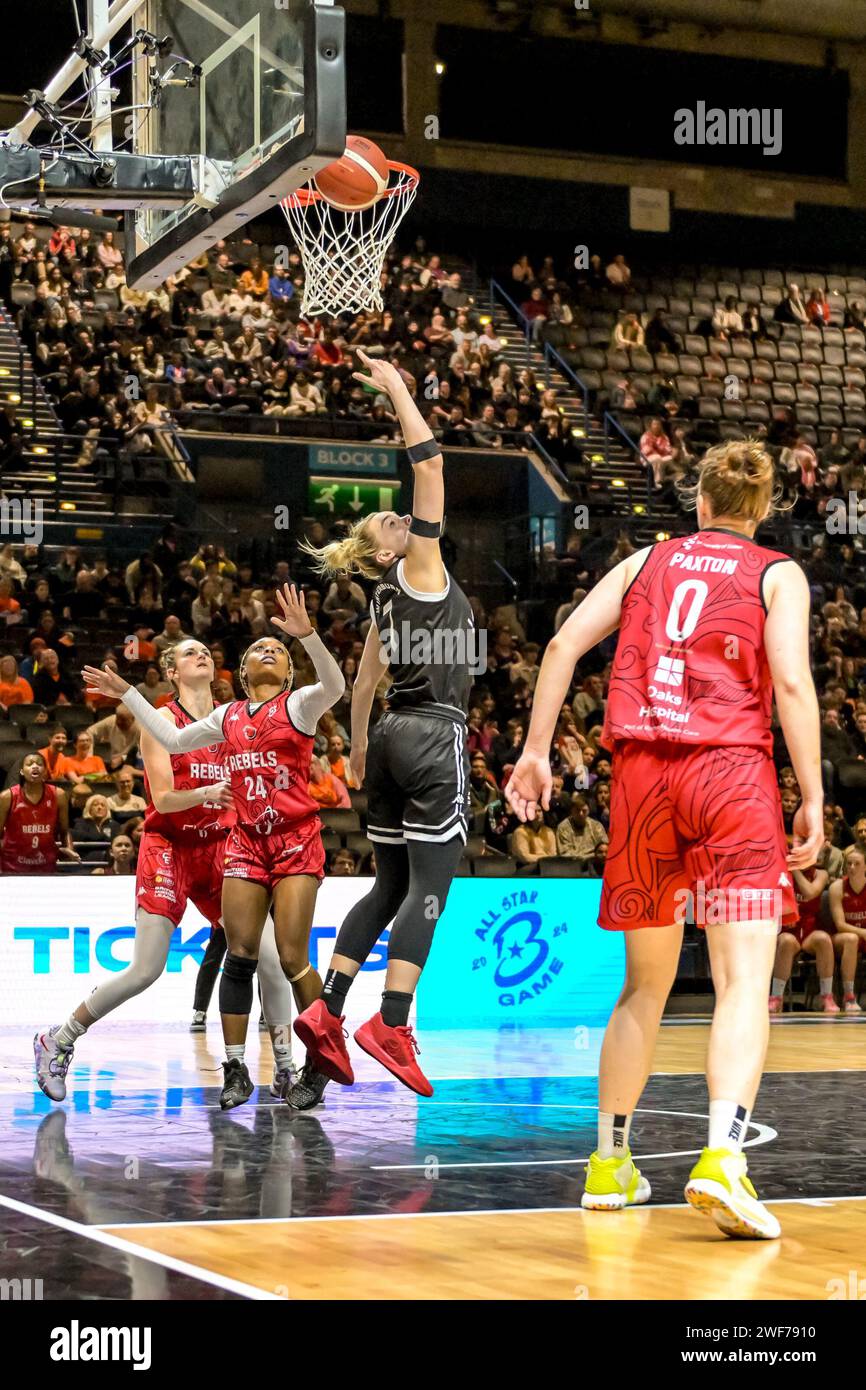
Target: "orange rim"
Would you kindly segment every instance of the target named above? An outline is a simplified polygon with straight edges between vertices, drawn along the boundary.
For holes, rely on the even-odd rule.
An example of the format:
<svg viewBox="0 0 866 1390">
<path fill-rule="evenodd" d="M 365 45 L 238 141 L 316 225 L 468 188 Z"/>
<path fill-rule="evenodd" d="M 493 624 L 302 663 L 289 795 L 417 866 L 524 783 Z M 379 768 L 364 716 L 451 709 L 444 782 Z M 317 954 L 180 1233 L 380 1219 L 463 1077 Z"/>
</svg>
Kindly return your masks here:
<svg viewBox="0 0 866 1390">
<path fill-rule="evenodd" d="M 387 160 L 389 172 L 402 174 L 406 176 L 403 181 L 387 188 L 376 202 L 397 196 L 403 196 L 416 189 L 420 181 L 420 174 L 413 167 L 398 161 Z M 313 187 L 308 185 L 298 189 L 281 200 L 281 204 L 293 203 L 301 207 L 306 207 L 320 201 L 328 201 Z M 369 208 L 356 211 L 372 210 Z"/>
</svg>

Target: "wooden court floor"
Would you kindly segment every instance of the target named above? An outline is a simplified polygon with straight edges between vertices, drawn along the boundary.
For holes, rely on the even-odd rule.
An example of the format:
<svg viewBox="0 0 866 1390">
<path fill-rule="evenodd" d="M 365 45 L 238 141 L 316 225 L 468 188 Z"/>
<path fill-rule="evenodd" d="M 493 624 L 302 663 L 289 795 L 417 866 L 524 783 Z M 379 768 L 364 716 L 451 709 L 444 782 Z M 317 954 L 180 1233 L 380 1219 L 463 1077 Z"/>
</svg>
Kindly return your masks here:
<svg viewBox="0 0 866 1390">
<path fill-rule="evenodd" d="M 814 1195 L 771 1203 L 784 1228 L 781 1240 L 773 1242 L 730 1242 L 709 1221 L 684 1204 L 668 1203 L 612 1214 L 584 1212 L 577 1207 L 424 1213 L 134 1224 L 103 1227 L 125 1240 L 288 1299 L 558 1299 L 825 1300 L 849 1283 L 866 1247 L 866 1172 L 858 1186 L 854 1167 L 850 1193 L 822 1196 L 817 1182 Z M 796 1073 L 807 1104 L 799 1110 L 800 1124 L 809 1125 L 809 1111 L 819 1108 L 828 1073 L 860 1072 L 866 1068 L 866 1028 L 816 1022 L 810 1025 L 773 1024 L 767 1067 L 768 1079 Z M 700 1074 L 707 1042 L 707 1025 L 695 1022 L 662 1029 L 653 1069 L 658 1078 Z M 853 1121 L 866 1142 L 866 1119 Z M 798 1114 L 787 1116 L 785 1123 L 797 1124 Z"/>
</svg>

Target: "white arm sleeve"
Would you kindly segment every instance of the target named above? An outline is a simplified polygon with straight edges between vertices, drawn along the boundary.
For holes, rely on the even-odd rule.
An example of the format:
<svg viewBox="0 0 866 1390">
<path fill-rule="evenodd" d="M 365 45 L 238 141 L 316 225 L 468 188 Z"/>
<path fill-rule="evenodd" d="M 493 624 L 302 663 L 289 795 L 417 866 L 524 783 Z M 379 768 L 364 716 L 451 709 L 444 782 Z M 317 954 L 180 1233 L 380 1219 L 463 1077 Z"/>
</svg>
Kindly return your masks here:
<svg viewBox="0 0 866 1390">
<path fill-rule="evenodd" d="M 316 633 L 299 640 L 312 659 L 319 679 L 319 683 L 301 688 L 290 695 L 287 704 L 289 716 L 299 731 L 307 735 L 313 735 L 321 715 L 335 704 L 345 690 L 345 679 L 339 667 Z"/>
<path fill-rule="evenodd" d="M 182 728 L 174 727 L 155 710 L 141 693 L 132 687 L 123 698 L 123 702 L 135 716 L 141 727 L 147 730 L 161 746 L 171 753 L 187 752 L 223 741 L 223 722 L 228 703 L 220 706 L 207 716 Z"/>
</svg>

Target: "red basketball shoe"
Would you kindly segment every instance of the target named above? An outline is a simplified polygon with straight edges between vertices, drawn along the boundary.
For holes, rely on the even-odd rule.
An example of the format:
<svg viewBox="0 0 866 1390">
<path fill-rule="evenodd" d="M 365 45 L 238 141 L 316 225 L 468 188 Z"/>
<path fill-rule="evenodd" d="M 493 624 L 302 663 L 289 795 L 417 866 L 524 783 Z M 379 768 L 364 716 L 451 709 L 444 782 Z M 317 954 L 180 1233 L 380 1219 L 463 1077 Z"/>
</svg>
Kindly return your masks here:
<svg viewBox="0 0 866 1390">
<path fill-rule="evenodd" d="M 373 1017 L 354 1033 L 355 1040 L 362 1049 L 388 1069 L 395 1077 L 411 1090 L 422 1096 L 432 1096 L 433 1088 L 422 1072 L 415 1059 L 420 1050 L 410 1026 L 388 1027 L 383 1020 L 380 1012 Z"/>
<path fill-rule="evenodd" d="M 344 1040 L 343 1019 L 332 1016 L 321 998 L 314 1002 L 295 1019 L 293 1028 L 307 1050 L 308 1058 L 321 1074 L 343 1085 L 353 1085 L 354 1073 Z"/>
</svg>

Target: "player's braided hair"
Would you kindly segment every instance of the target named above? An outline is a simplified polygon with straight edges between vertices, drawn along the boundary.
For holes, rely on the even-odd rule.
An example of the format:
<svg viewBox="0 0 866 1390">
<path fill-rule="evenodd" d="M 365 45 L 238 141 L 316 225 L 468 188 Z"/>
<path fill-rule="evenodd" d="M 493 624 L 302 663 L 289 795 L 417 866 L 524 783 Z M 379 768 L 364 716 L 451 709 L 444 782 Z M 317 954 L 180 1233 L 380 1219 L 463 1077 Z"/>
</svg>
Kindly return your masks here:
<svg viewBox="0 0 866 1390">
<path fill-rule="evenodd" d="M 249 697 L 250 693 L 247 678 L 247 663 L 249 655 L 263 638 L 258 638 L 255 642 L 251 643 L 243 653 L 238 670 L 238 678 L 245 695 Z M 280 694 L 292 688 L 294 676 L 294 668 L 291 656 L 287 647 L 283 643 L 288 662 L 288 672 Z"/>
</svg>

